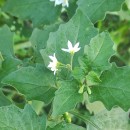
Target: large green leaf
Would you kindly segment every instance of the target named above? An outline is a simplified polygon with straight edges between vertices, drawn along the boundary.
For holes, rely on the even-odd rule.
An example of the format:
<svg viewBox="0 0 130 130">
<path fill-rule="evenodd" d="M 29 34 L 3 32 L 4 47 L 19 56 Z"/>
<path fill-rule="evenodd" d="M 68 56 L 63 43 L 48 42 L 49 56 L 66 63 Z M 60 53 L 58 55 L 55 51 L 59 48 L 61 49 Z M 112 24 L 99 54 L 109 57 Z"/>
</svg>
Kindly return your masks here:
<svg viewBox="0 0 130 130">
<path fill-rule="evenodd" d="M 91 118 L 90 112 L 89 114 L 86 110 L 86 113 L 83 112 L 81 115 L 81 112 L 76 111 L 78 110 L 73 110 L 69 112 L 74 115 L 76 117 L 82 120 L 82 121 L 88 125 L 89 123 L 91 125 L 98 130 L 102 130 L 98 127 L 98 124 L 97 126 L 95 122 L 94 124 L 94 122 Z M 88 108 L 88 107 L 87 106 L 87 108 Z"/>
<path fill-rule="evenodd" d="M 61 124 L 63 123 L 59 124 L 53 128 L 47 128 L 47 130 L 87 130 L 85 128 L 72 124 Z"/>
<path fill-rule="evenodd" d="M 55 2 L 50 2 L 50 0 L 18 0 L 20 1 L 16 0 L 8 0 L 5 4 L 3 8 L 3 11 L 7 12 L 14 16 L 18 17 L 24 20 L 28 19 L 32 20 L 32 21 L 35 26 L 38 25 L 43 24 L 47 24 L 52 23 L 56 21 L 60 13 L 61 7 L 62 6 L 56 6 L 55 8 L 54 3 Z"/>
<path fill-rule="evenodd" d="M 95 29 L 90 21 L 86 16 L 82 14 L 82 12 L 78 10 L 77 12 L 69 22 L 65 24 L 61 25 L 60 26 L 58 30 L 54 33 L 50 33 L 49 39 L 48 39 L 47 43 L 47 47 L 46 49 L 41 51 L 41 53 L 44 59 L 46 66 L 47 66 L 50 60 L 48 56 L 54 54 L 52 53 L 56 53 L 56 56 L 60 62 L 67 64 L 70 63 L 70 54 L 62 51 L 61 48 L 67 48 L 67 43 L 69 39 L 71 41 L 73 45 L 77 43 L 78 41 L 80 44 L 81 50 L 75 54 L 74 58 L 74 62 L 77 63 L 78 56 L 83 54 L 83 50 L 85 45 L 89 43 L 91 38 L 95 36 L 98 32 L 97 33 L 97 29 Z"/>
<path fill-rule="evenodd" d="M 3 106 L 10 105 L 11 103 L 12 102 L 8 100 L 4 95 L 1 89 L 0 91 L 0 107 Z"/>
<path fill-rule="evenodd" d="M 15 87 L 20 93 L 24 94 L 27 99 L 30 100 L 39 100 L 43 101 L 48 102 L 53 98 L 55 90 L 56 90 L 55 85 L 55 78 L 52 72 L 51 72 L 47 69 L 42 66 L 38 65 L 36 68 L 30 67 L 25 67 L 21 68 L 18 70 L 14 72 L 13 72 L 3 79 L 3 83 L 11 85 Z"/>
<path fill-rule="evenodd" d="M 76 3 L 77 3 L 77 0 L 69 0 L 69 8 L 67 8 L 67 12 L 69 19 L 75 14 L 77 7 L 78 7 Z"/>
<path fill-rule="evenodd" d="M 89 97 L 90 101 L 93 102 L 98 100 L 103 102 L 106 108 L 109 110 L 114 106 L 118 105 L 119 106 L 125 110 L 128 110 L 130 107 L 130 101 L 129 103 L 130 97 L 130 67 L 126 66 L 126 67 L 119 68 L 114 65 L 110 68 L 110 69 L 103 72 L 100 78 L 101 80 L 101 82 L 97 85 L 92 87 L 92 93 Z"/>
<path fill-rule="evenodd" d="M 56 91 L 54 100 L 53 105 L 53 111 L 52 116 L 56 116 L 64 113 L 72 109 L 74 109 L 74 107 L 75 107 L 77 103 L 82 102 L 83 98 L 83 95 L 78 93 L 79 87 L 77 83 L 78 82 L 72 81 L 61 81 L 63 82 L 59 82 L 58 85 L 60 88 L 60 89 Z"/>
<path fill-rule="evenodd" d="M 10 56 L 14 55 L 13 48 L 13 34 L 10 30 L 8 26 L 4 25 L 6 26 L 1 27 L 0 30 L 0 51 L 3 56 L 6 56 L 4 55 L 9 56 Z"/>
<path fill-rule="evenodd" d="M 77 5 L 78 3 L 78 7 L 84 14 L 88 15 L 88 16 L 93 23 L 98 22 L 96 21 L 100 20 L 104 18 L 106 12 L 111 11 L 116 11 L 120 10 L 122 3 L 126 0 L 78 0 Z"/>
<path fill-rule="evenodd" d="M 31 36 L 30 40 L 33 48 L 35 52 L 36 61 L 39 62 L 43 61 L 43 60 L 40 53 L 40 49 L 45 49 L 47 42 L 47 41 L 49 37 L 50 32 L 53 32 L 57 30 L 58 26 L 58 24 L 53 24 L 55 25 L 52 25 L 44 27 L 44 29 L 43 30 L 37 29 L 39 28 L 34 29 L 34 30 Z"/>
<path fill-rule="evenodd" d="M 0 28 L 0 89 L 4 86 L 1 82 L 2 79 L 10 73 L 18 68 L 21 63 L 22 62 L 14 57 L 13 46 L 13 34 L 7 26 L 6 25 Z M 0 91 L 0 106 L 3 106 L 11 104 L 11 103 L 4 95 L 1 89 Z"/>
<path fill-rule="evenodd" d="M 99 71 L 107 69 L 112 65 L 109 62 L 110 57 L 114 54 L 113 46 L 114 44 L 109 35 L 110 34 L 103 32 L 105 33 L 102 33 L 98 35 L 91 40 L 90 44 L 85 46 L 84 52 L 87 57 L 88 58 L 84 59 L 85 60 L 87 59 L 88 61 L 88 63 L 91 68 L 91 69 L 95 70 L 99 70 Z"/>
<path fill-rule="evenodd" d="M 34 29 L 34 31 L 32 33 L 30 40 L 32 44 L 32 47 L 35 49 L 33 50 L 39 51 L 41 49 L 45 49 L 47 40 L 48 40 L 50 32 L 55 32 L 57 30 L 58 26 L 58 24 L 53 24 L 55 25 L 52 25 L 44 27 L 44 29 L 43 30 L 37 29 L 39 28 Z"/>
<path fill-rule="evenodd" d="M 12 105 L 11 106 L 7 106 L 3 107 L 0 108 L 0 129 L 3 130 L 33 130 L 31 129 L 38 130 L 45 130 L 46 126 L 46 120 L 45 116 L 40 116 L 42 117 L 37 116 L 33 109 L 32 109 L 30 105 L 26 105 L 24 109 L 23 110 L 16 107 L 17 106 Z"/>
<path fill-rule="evenodd" d="M 3 62 L 2 63 L 2 69 L 0 71 L 0 81 L 1 83 L 1 80 L 9 74 L 17 69 L 18 69 L 18 68 L 21 63 L 22 62 L 17 59 L 13 58 L 5 57 Z M 4 86 L 0 83 L 0 87 Z"/>
<path fill-rule="evenodd" d="M 2 87 L 1 80 L 10 73 L 18 68 L 18 67 L 21 63 L 22 62 L 14 57 L 13 46 L 13 34 L 10 30 L 8 26 L 4 25 L 6 26 L 1 27 L 0 30 L 0 57 L 1 57 L 0 59 L 2 60 L 1 64 L 0 75 L 0 87 Z"/>
<path fill-rule="evenodd" d="M 98 126 L 102 129 L 100 130 L 130 130 L 129 118 L 128 114 L 129 116 L 129 112 L 125 112 L 120 108 L 113 108 L 111 111 L 103 110 L 97 114 L 92 117 L 93 121 L 94 119 L 95 124 L 100 125 Z M 97 129 L 93 127 L 94 126 L 88 124 L 87 130 L 97 130 Z"/>
</svg>

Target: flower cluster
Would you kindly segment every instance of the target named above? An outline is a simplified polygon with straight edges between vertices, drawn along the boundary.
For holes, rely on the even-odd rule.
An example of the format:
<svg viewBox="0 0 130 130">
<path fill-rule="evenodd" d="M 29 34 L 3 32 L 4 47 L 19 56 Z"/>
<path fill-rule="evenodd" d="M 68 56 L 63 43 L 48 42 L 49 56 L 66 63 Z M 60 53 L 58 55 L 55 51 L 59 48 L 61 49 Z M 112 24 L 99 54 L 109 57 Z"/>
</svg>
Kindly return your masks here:
<svg viewBox="0 0 130 130">
<path fill-rule="evenodd" d="M 50 62 L 48 66 L 51 70 L 52 71 L 54 71 L 54 75 L 55 75 L 57 70 L 58 70 L 58 65 L 59 67 L 60 61 L 59 63 L 56 57 L 54 52 L 53 56 L 49 56 L 49 58 L 53 61 Z M 80 50 L 79 45 L 79 43 L 75 44 L 75 46 L 73 47 L 71 42 L 69 40 L 68 43 L 68 49 L 62 48 L 63 51 L 70 53 L 73 58 L 74 53 L 79 51 Z M 72 65 L 71 66 L 72 68 Z"/>
<path fill-rule="evenodd" d="M 55 1 L 55 6 L 58 5 L 62 4 L 63 7 L 66 7 L 64 6 L 69 7 L 69 5 L 68 0 L 49 0 L 51 1 Z"/>
</svg>

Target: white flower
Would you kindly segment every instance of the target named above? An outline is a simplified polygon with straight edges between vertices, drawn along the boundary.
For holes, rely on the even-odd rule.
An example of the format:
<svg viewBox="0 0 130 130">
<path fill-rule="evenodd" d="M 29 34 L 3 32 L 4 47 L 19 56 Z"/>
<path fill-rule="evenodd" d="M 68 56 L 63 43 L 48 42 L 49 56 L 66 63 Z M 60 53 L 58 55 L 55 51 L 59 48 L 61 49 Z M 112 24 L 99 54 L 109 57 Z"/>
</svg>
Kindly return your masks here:
<svg viewBox="0 0 130 130">
<path fill-rule="evenodd" d="M 79 51 L 80 50 L 79 46 L 79 42 L 74 45 L 74 47 L 73 47 L 71 42 L 69 40 L 68 43 L 68 49 L 62 48 L 63 51 L 68 52 L 72 54 L 74 54 L 74 53 Z"/>
<path fill-rule="evenodd" d="M 57 70 L 58 70 L 57 66 L 59 62 L 58 62 L 56 57 L 55 54 L 54 52 L 53 56 L 49 56 L 49 58 L 53 61 L 49 63 L 48 67 L 51 68 L 51 71 L 54 71 L 54 75 L 55 75 Z"/>
<path fill-rule="evenodd" d="M 67 6 L 68 8 L 69 5 L 68 0 L 49 0 L 51 1 L 55 1 L 55 6 L 58 5 L 62 4 L 63 7 Z"/>
<path fill-rule="evenodd" d="M 65 6 L 69 7 L 69 5 L 68 0 L 63 0 L 62 5 L 64 8 Z"/>
<path fill-rule="evenodd" d="M 49 0 L 51 1 L 55 1 L 55 6 L 58 5 L 62 4 L 62 1 L 64 0 Z"/>
</svg>

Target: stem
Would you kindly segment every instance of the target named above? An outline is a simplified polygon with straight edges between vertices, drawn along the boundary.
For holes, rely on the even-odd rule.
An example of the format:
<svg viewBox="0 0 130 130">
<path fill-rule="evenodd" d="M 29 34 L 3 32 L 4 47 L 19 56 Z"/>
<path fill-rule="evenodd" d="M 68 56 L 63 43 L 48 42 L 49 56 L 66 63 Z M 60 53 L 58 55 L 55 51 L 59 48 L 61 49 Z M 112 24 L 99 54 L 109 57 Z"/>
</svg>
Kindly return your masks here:
<svg viewBox="0 0 130 130">
<path fill-rule="evenodd" d="M 71 54 L 71 59 L 70 63 L 71 67 L 71 72 L 73 68 L 73 60 L 74 54 Z"/>
<path fill-rule="evenodd" d="M 91 120 L 89 116 L 87 117 L 74 110 L 68 112 L 74 115 L 79 118 L 86 123 L 87 122 L 93 126 L 98 130 L 102 130 L 92 121 Z"/>
<path fill-rule="evenodd" d="M 0 51 L 0 60 L 3 61 L 4 61 L 4 59 Z"/>
</svg>

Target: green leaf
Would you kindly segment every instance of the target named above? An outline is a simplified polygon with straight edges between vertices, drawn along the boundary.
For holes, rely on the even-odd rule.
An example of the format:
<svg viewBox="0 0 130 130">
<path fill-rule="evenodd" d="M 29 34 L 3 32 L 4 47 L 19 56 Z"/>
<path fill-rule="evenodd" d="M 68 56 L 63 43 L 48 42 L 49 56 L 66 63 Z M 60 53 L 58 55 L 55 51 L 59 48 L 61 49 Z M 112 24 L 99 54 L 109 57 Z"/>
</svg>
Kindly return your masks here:
<svg viewBox="0 0 130 130">
<path fill-rule="evenodd" d="M 10 101 L 6 98 L 1 90 L 0 91 L 0 107 L 3 106 L 10 105 L 11 103 L 11 101 Z"/>
<path fill-rule="evenodd" d="M 82 10 L 83 13 L 88 16 L 93 23 L 97 22 L 98 20 L 102 20 L 104 17 L 106 13 L 106 12 L 111 11 L 119 11 L 121 7 L 122 3 L 126 0 L 78 0 L 77 5 L 78 3 L 78 7 L 81 11 Z"/>
<path fill-rule="evenodd" d="M 0 2 L 0 6 L 2 6 L 4 4 L 5 0 L 1 0 Z"/>
<path fill-rule="evenodd" d="M 102 130 L 97 126 L 99 125 L 95 125 L 97 124 L 92 120 L 94 119 L 91 119 L 91 116 L 84 113 L 85 114 L 82 114 L 76 110 L 73 110 L 69 112 L 72 114 L 86 123 L 87 123 L 87 126 L 89 124 L 93 126 L 93 128 L 96 128 L 96 130 Z"/>
<path fill-rule="evenodd" d="M 87 130 L 85 128 L 72 124 L 66 124 L 60 123 L 62 124 L 59 124 L 53 128 L 47 128 L 47 130 Z"/>
<path fill-rule="evenodd" d="M 34 30 L 32 33 L 30 40 L 32 44 L 32 47 L 35 49 L 33 50 L 39 51 L 41 49 L 45 49 L 46 47 L 46 43 L 49 37 L 50 32 L 55 32 L 59 26 L 58 24 L 53 24 L 55 25 L 52 25 L 44 27 L 44 29 L 42 30 L 37 28 L 35 29 Z"/>
<path fill-rule="evenodd" d="M 52 116 L 56 116 L 64 113 L 70 110 L 74 109 L 74 107 L 75 107 L 77 103 L 82 102 L 83 98 L 83 95 L 78 93 L 79 87 L 77 83 L 78 82 L 72 81 L 61 81 L 63 82 L 59 82 L 58 87 L 59 85 L 60 89 L 56 91 L 54 100 L 53 105 L 53 111 Z"/>
<path fill-rule="evenodd" d="M 103 72 L 100 78 L 101 80 L 101 81 L 98 85 L 94 86 L 91 88 L 92 92 L 92 94 L 88 96 L 91 102 L 98 101 L 102 101 L 107 109 L 109 110 L 114 106 L 118 105 L 119 106 L 125 110 L 128 110 L 130 107 L 130 101 L 129 103 L 130 95 L 130 86 L 129 88 L 130 80 L 130 67 L 126 66 L 126 67 L 119 68 L 114 65 L 110 68 L 110 69 Z"/>
<path fill-rule="evenodd" d="M 18 69 L 21 63 L 21 61 L 15 58 L 11 57 L 4 57 L 4 61 L 2 63 L 2 69 L 0 69 L 0 87 L 4 86 L 3 85 L 1 82 L 4 77 L 5 77 L 12 72 Z"/>
<path fill-rule="evenodd" d="M 83 71 L 84 70 L 79 67 L 75 67 L 73 71 L 72 72 L 73 77 L 74 77 L 78 82 L 83 83 L 85 76 L 85 72 Z"/>
<path fill-rule="evenodd" d="M 33 48 L 35 52 L 35 56 L 37 59 L 37 63 L 39 60 L 39 62 L 43 61 L 43 60 L 40 53 L 40 49 L 45 49 L 47 42 L 47 41 L 49 37 L 50 32 L 52 32 L 56 31 L 59 26 L 58 24 L 53 24 L 55 25 L 52 25 L 44 27 L 44 29 L 43 30 L 37 29 L 39 28 L 34 29 L 34 31 L 32 33 L 30 40 Z"/>
<path fill-rule="evenodd" d="M 96 124 L 98 124 L 100 126 L 101 130 L 130 130 L 129 117 L 128 118 L 129 112 L 125 112 L 120 108 L 114 108 L 110 111 L 104 110 L 97 114 L 92 117 L 92 118 Z M 96 129 L 91 125 L 88 124 L 87 130 L 98 130 Z"/>
<path fill-rule="evenodd" d="M 89 43 L 91 38 L 95 36 L 98 32 L 97 33 L 97 29 L 95 29 L 89 19 L 80 12 L 82 11 L 77 11 L 77 12 L 69 22 L 65 24 L 61 25 L 60 26 L 58 30 L 54 33 L 50 33 L 50 34 L 49 38 L 47 42 L 47 46 L 46 49 L 42 50 L 41 49 L 41 53 L 45 62 L 46 66 L 48 65 L 50 60 L 48 56 L 54 54 L 52 53 L 56 53 L 56 56 L 59 61 L 66 64 L 70 63 L 70 54 L 62 51 L 61 48 L 67 48 L 67 43 L 69 39 L 71 41 L 73 45 L 77 43 L 78 41 L 80 44 L 81 50 L 74 55 L 74 64 L 78 63 L 78 56 L 82 55 L 83 53 L 84 46 Z"/>
<path fill-rule="evenodd" d="M 87 57 L 88 58 L 83 60 L 87 60 L 90 61 L 85 63 L 89 64 L 90 68 L 90 70 L 101 71 L 108 69 L 111 65 L 109 62 L 110 57 L 114 54 L 114 50 L 112 49 L 114 44 L 109 35 L 107 32 L 103 32 L 105 33 L 102 33 L 98 35 L 92 39 L 89 45 L 86 45 L 85 50 L 84 48 L 84 52 Z"/>
<path fill-rule="evenodd" d="M 85 55 L 80 57 L 79 56 L 78 61 L 80 66 L 80 70 L 81 68 L 84 72 L 84 74 L 86 73 L 87 74 L 90 70 L 91 72 L 92 67 L 91 69 L 91 65 L 90 61 L 89 61 L 87 56 Z M 84 75 L 84 76 L 85 76 L 86 75 Z"/>
<path fill-rule="evenodd" d="M 69 8 L 67 8 L 67 12 L 69 19 L 73 17 L 72 16 L 75 14 L 77 7 L 78 7 L 76 3 L 78 1 L 76 0 L 69 0 Z"/>
<path fill-rule="evenodd" d="M 37 26 L 41 24 L 48 24 L 52 23 L 56 21 L 59 15 L 61 10 L 61 6 L 56 6 L 55 8 L 54 3 L 54 2 L 49 1 L 51 0 L 18 0 L 20 1 L 16 0 L 8 0 L 5 4 L 3 8 L 3 11 L 7 12 L 12 15 L 22 19 L 24 20 L 28 19 L 33 21 L 34 26 Z"/>
<path fill-rule="evenodd" d="M 88 87 L 89 86 L 97 85 L 100 81 L 101 83 L 100 76 L 98 74 L 93 71 L 90 71 L 86 77 Z"/>
<path fill-rule="evenodd" d="M 26 105 L 24 109 L 23 110 L 16 107 L 17 106 L 12 105 L 10 106 L 5 106 L 0 108 L 0 129 L 3 130 L 32 130 L 30 129 L 39 130 L 45 130 L 46 128 L 46 120 L 45 116 L 40 116 L 42 117 L 37 116 L 36 114 L 30 105 Z"/>
<path fill-rule="evenodd" d="M 27 99 L 30 100 L 39 100 L 41 101 L 48 102 L 54 97 L 54 93 L 56 89 L 55 86 L 55 78 L 52 72 L 51 72 L 47 69 L 44 67 L 40 65 L 36 65 L 38 66 L 35 68 L 28 66 L 30 67 L 23 67 L 18 70 L 14 72 L 13 72 L 3 79 L 3 83 L 11 85 L 15 87 L 20 93 L 24 94 Z"/>
<path fill-rule="evenodd" d="M 14 57 L 13 46 L 13 34 L 10 30 L 8 26 L 4 25 L 6 26 L 1 27 L 0 30 L 0 60 L 1 58 L 0 64 L 1 68 L 0 66 L 0 87 L 4 86 L 1 84 L 1 80 L 10 73 L 18 68 L 18 67 L 21 63 L 22 62 Z"/>
<path fill-rule="evenodd" d="M 1 82 L 2 79 L 4 77 L 11 72 L 17 69 L 18 68 L 18 64 L 19 66 L 22 62 L 19 60 L 15 58 L 13 47 L 13 33 L 11 32 L 9 27 L 5 25 L 6 26 L 1 27 L 0 30 L 0 58 L 2 62 L 0 66 L 1 66 L 0 73 L 0 82 Z M 1 87 L 1 83 L 0 84 L 0 88 Z"/>
<path fill-rule="evenodd" d="M 4 25 L 6 26 L 1 27 L 0 30 L 0 51 L 3 56 L 6 56 L 4 55 L 9 56 L 11 56 L 9 57 L 14 56 L 13 47 L 13 34 L 10 30 L 8 26 Z"/>
</svg>

